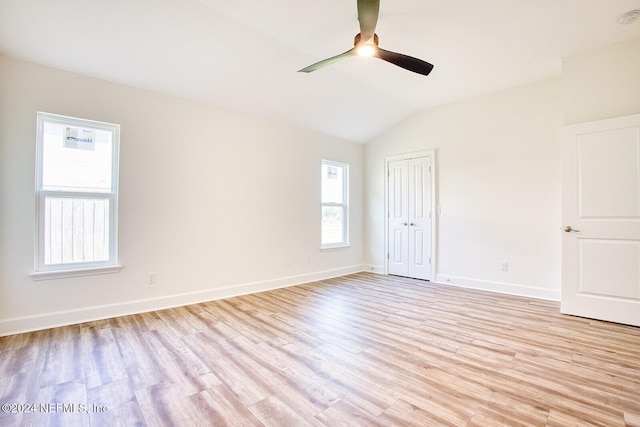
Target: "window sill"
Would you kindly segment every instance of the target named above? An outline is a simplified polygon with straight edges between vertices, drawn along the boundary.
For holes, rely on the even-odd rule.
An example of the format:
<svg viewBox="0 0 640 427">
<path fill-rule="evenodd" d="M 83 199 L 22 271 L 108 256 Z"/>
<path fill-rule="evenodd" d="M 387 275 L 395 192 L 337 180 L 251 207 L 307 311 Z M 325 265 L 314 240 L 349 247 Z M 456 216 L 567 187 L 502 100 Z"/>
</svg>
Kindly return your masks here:
<svg viewBox="0 0 640 427">
<path fill-rule="evenodd" d="M 332 246 L 322 247 L 320 248 L 321 252 L 330 251 L 343 250 L 348 249 L 352 246 L 350 244 L 346 244 L 344 245 Z"/>
<path fill-rule="evenodd" d="M 115 266 L 80 268 L 62 270 L 31 272 L 30 275 L 33 280 L 44 280 L 64 278 L 83 276 L 107 274 L 116 273 L 120 271 L 122 267 L 121 265 L 115 265 Z"/>
</svg>

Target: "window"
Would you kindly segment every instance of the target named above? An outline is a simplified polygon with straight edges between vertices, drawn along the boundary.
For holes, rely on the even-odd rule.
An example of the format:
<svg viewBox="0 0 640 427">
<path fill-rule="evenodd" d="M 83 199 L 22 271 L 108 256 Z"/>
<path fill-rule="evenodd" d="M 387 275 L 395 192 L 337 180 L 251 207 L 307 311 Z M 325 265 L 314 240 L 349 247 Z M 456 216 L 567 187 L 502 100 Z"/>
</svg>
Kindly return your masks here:
<svg viewBox="0 0 640 427">
<path fill-rule="evenodd" d="M 343 163 L 323 160 L 322 165 L 321 191 L 322 195 L 322 219 L 321 248 L 331 248 L 348 246 L 348 165 Z"/>
<path fill-rule="evenodd" d="M 86 120 L 39 112 L 37 118 L 36 169 L 36 201 L 37 209 L 35 261 L 34 279 L 80 274 L 117 271 L 117 217 L 119 125 Z"/>
</svg>

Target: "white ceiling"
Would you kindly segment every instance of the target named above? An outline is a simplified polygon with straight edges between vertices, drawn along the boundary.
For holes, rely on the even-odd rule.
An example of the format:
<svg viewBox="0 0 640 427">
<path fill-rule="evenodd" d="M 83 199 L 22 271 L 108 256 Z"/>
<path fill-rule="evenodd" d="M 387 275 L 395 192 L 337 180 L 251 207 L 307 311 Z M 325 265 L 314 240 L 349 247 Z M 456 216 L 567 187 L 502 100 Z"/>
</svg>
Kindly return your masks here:
<svg viewBox="0 0 640 427">
<path fill-rule="evenodd" d="M 617 24 L 617 17 L 631 9 L 640 9 L 640 0 L 382 0 L 377 30 L 382 48 L 421 58 L 436 65 L 429 77 L 414 74 L 375 58 L 354 57 L 309 74 L 295 72 L 309 64 L 350 49 L 359 30 L 355 0 L 0 0 L 0 53 L 70 71 L 172 95 L 305 128 L 357 142 L 364 143 L 405 118 L 427 108 L 560 74 L 562 57 L 640 36 L 640 21 L 624 26 Z"/>
</svg>

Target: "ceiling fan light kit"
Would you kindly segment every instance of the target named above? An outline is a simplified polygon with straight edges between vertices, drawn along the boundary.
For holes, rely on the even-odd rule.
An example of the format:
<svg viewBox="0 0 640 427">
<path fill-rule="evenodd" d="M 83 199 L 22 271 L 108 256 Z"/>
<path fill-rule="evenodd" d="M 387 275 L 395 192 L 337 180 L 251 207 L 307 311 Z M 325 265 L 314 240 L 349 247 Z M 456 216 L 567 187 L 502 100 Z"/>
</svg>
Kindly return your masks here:
<svg viewBox="0 0 640 427">
<path fill-rule="evenodd" d="M 363 41 L 360 33 L 355 36 L 354 41 L 354 46 L 358 55 L 363 56 L 373 56 L 376 52 L 378 48 L 378 38 L 377 34 L 373 34 L 373 38 Z"/>
<path fill-rule="evenodd" d="M 358 16 L 360 28 L 360 33 L 355 36 L 353 48 L 341 54 L 326 59 L 313 64 L 298 71 L 308 73 L 325 67 L 348 57 L 356 55 L 365 56 L 373 56 L 405 69 L 425 76 L 429 74 L 433 68 L 433 65 L 423 60 L 402 54 L 385 50 L 378 47 L 378 37 L 375 31 L 378 19 L 380 0 L 357 0 Z"/>
<path fill-rule="evenodd" d="M 373 56 L 375 52 L 375 46 L 368 44 L 363 44 L 362 46 L 358 47 L 357 52 L 358 55 L 363 56 Z"/>
</svg>

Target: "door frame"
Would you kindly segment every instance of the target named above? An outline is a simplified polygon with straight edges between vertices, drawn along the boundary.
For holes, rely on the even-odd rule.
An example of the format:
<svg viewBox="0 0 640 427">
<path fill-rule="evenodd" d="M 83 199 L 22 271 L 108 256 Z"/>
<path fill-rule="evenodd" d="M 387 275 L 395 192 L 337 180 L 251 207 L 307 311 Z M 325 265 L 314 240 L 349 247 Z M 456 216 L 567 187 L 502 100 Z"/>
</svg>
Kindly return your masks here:
<svg viewBox="0 0 640 427">
<path fill-rule="evenodd" d="M 431 248 L 431 265 L 429 281 L 434 282 L 436 278 L 437 254 L 437 199 L 437 187 L 436 182 L 437 172 L 436 149 L 428 149 L 424 150 L 389 156 L 385 156 L 384 185 L 384 275 L 389 274 L 389 188 L 389 164 L 395 161 L 412 159 L 426 157 L 430 157 L 430 180 L 431 202 L 430 206 Z"/>
</svg>

